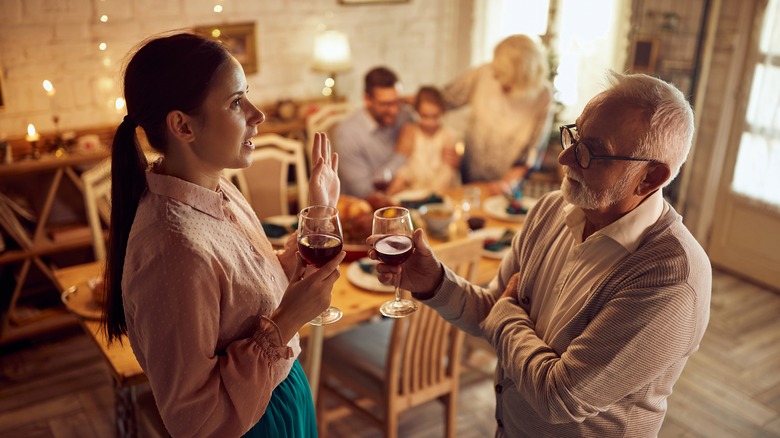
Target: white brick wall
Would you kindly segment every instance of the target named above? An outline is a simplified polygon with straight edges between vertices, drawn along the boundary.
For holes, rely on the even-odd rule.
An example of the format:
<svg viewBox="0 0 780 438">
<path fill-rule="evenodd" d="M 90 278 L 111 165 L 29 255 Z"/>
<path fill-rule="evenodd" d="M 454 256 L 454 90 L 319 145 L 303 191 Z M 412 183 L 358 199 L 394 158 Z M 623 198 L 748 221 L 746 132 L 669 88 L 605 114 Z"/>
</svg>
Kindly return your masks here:
<svg viewBox="0 0 780 438">
<path fill-rule="evenodd" d="M 407 3 L 352 6 L 339 4 L 337 0 L 222 0 L 225 9 L 221 15 L 211 11 L 216 0 L 0 0 L 0 71 L 4 78 L 5 109 L 0 111 L 0 136 L 17 137 L 24 135 L 27 123 L 33 123 L 42 132 L 53 131 L 52 112 L 59 113 L 61 130 L 116 124 L 122 119 L 113 108 L 114 100 L 121 95 L 121 69 L 128 51 L 145 38 L 159 32 L 196 25 L 253 21 L 256 25 L 259 72 L 248 77 L 252 99 L 259 104 L 281 99 L 317 97 L 325 76 L 310 70 L 314 35 L 324 26 L 346 32 L 351 41 L 354 69 L 339 76 L 339 92 L 355 102 L 361 98 L 363 74 L 371 67 L 382 64 L 394 69 L 402 79 L 408 94 L 424 84 L 442 85 L 456 75 L 457 50 L 471 49 L 454 47 L 458 0 L 411 0 Z M 51 103 L 41 85 L 44 79 L 51 80 L 58 91 Z M 97 45 L 103 40 L 108 44 L 108 50 L 100 52 Z M 98 21 L 101 14 L 109 15 L 108 23 Z"/>
</svg>

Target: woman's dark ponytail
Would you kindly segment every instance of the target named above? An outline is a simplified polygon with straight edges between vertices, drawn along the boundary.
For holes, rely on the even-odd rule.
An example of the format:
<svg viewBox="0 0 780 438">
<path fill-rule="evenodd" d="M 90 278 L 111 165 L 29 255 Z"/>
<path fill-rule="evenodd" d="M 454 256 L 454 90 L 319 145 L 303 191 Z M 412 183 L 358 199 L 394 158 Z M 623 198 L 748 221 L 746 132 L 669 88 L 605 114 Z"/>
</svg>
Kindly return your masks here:
<svg viewBox="0 0 780 438">
<path fill-rule="evenodd" d="M 127 330 L 121 291 L 122 275 L 129 236 L 141 196 L 146 188 L 145 170 L 147 163 L 145 156 L 138 144 L 135 137 L 136 124 L 127 115 L 117 129 L 112 145 L 111 164 L 112 177 L 110 227 L 106 266 L 104 281 L 106 297 L 104 305 L 104 322 L 106 334 L 109 343 L 125 334 Z"/>
</svg>

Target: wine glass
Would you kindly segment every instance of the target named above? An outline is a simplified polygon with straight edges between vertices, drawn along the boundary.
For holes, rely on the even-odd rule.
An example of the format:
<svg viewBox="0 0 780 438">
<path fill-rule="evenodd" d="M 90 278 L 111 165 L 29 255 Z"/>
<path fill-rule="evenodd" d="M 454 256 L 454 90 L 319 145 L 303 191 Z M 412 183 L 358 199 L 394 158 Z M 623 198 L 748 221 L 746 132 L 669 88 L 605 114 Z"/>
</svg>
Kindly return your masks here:
<svg viewBox="0 0 780 438">
<path fill-rule="evenodd" d="M 379 172 L 375 177 L 373 183 L 375 190 L 382 192 L 385 192 L 389 187 L 392 180 L 392 171 L 388 168 L 382 168 Z"/>
<path fill-rule="evenodd" d="M 402 207 L 385 207 L 374 212 L 372 234 L 380 238 L 373 245 L 381 262 L 392 265 L 399 265 L 406 261 L 411 254 L 414 246 L 412 239 L 413 227 L 409 211 Z M 401 318 L 409 315 L 417 310 L 417 303 L 411 300 L 401 299 L 399 285 L 400 275 L 395 287 L 395 299 L 383 304 L 380 308 L 381 314 L 393 318 Z"/>
<path fill-rule="evenodd" d="M 317 205 L 304 208 L 299 214 L 298 227 L 298 250 L 306 262 L 317 268 L 321 267 L 342 251 L 343 242 L 342 231 L 337 208 L 326 206 Z M 324 325 L 333 323 L 339 320 L 343 315 L 341 310 L 330 305 L 327 309 L 309 323 L 313 325 Z"/>
</svg>

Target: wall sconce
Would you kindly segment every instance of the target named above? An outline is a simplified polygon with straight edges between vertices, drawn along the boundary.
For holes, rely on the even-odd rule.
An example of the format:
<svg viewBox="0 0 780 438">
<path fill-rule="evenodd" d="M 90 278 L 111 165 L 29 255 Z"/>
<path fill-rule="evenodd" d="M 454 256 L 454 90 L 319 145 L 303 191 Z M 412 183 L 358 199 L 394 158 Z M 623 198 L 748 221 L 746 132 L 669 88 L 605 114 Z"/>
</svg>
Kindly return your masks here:
<svg viewBox="0 0 780 438">
<path fill-rule="evenodd" d="M 336 100 L 336 74 L 351 69 L 352 65 L 350 45 L 346 34 L 341 31 L 330 30 L 319 33 L 315 38 L 312 70 L 327 73 L 331 75 L 326 79 L 322 94 Z"/>
</svg>

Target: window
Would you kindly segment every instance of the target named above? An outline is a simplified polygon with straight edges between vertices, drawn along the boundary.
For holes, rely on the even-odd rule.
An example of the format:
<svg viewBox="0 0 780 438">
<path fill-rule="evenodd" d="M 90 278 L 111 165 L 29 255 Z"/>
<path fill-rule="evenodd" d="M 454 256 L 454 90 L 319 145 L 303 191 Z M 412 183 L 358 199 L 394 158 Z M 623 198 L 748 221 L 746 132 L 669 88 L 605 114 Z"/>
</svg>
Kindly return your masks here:
<svg viewBox="0 0 780 438">
<path fill-rule="evenodd" d="M 780 208 L 780 130 L 780 0 L 770 0 L 765 12 L 759 45 L 759 54 L 754 73 L 750 95 L 731 188 L 734 192 Z"/>
</svg>

